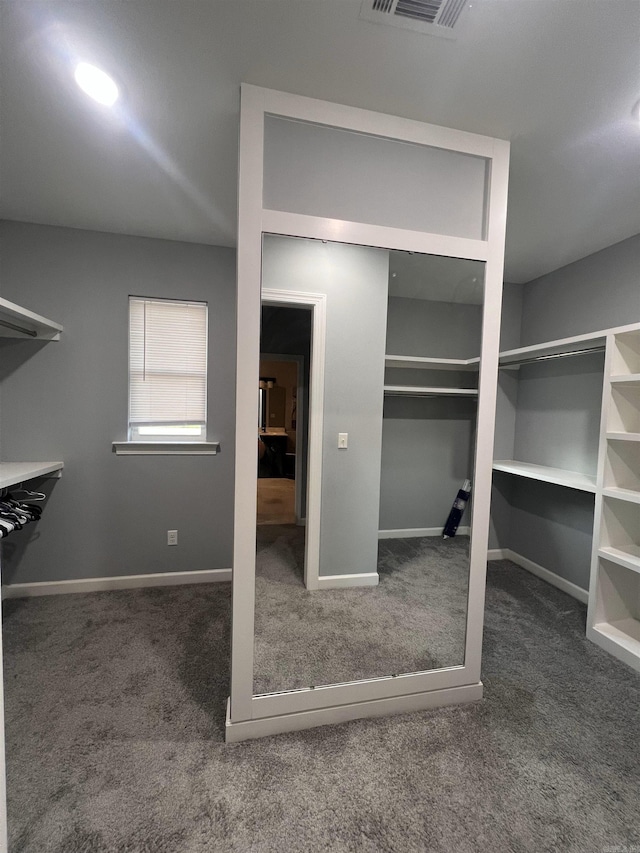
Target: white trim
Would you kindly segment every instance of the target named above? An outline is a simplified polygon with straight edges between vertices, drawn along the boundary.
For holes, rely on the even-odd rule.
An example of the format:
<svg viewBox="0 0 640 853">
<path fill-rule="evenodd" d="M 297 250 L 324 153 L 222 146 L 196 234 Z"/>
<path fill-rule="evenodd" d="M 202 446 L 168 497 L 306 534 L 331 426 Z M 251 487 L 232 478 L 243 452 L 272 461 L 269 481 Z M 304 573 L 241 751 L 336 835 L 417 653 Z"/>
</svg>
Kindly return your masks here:
<svg viewBox="0 0 640 853">
<path fill-rule="evenodd" d="M 304 578 L 306 589 L 315 590 L 319 588 L 320 533 L 322 489 L 322 455 L 324 420 L 324 401 L 327 294 L 309 292 L 262 288 L 261 293 L 261 304 L 287 304 L 310 308 L 312 312 L 312 332 L 309 373 L 309 409 L 307 413 L 308 437 L 307 490 Z"/>
<path fill-rule="evenodd" d="M 263 109 L 265 113 L 355 131 L 360 133 L 392 139 L 490 158 L 495 155 L 494 148 L 496 142 L 494 138 L 473 133 L 424 123 L 420 121 L 278 91 L 243 83 L 241 91 L 254 93 L 263 97 Z"/>
<path fill-rule="evenodd" d="M 340 720 L 341 706 L 393 698 L 392 710 L 403 709 L 398 697 L 479 685 L 495 409 L 509 153 L 508 142 L 268 90 L 243 84 L 241 91 L 238 246 L 236 433 L 236 476 L 234 538 L 232 654 L 230 719 L 236 724 L 316 710 L 322 723 Z M 480 241 L 426 234 L 414 239 L 415 231 L 401 236 L 402 230 L 346 222 L 341 241 L 348 242 L 357 234 L 357 244 L 389 249 L 400 239 L 402 247 L 458 257 L 486 258 L 485 297 L 479 395 L 476 464 L 473 488 L 473 534 L 471 538 L 467 630 L 463 665 L 421 673 L 412 673 L 265 696 L 253 696 L 256 489 L 255 484 L 255 426 L 257 422 L 257 395 L 254 390 L 259 356 L 261 260 L 262 236 L 270 224 L 277 235 L 310 238 L 331 221 L 263 210 L 263 188 L 264 117 L 268 113 L 486 157 L 489 161 L 487 241 Z"/>
<path fill-rule="evenodd" d="M 489 557 L 489 559 L 507 559 L 529 572 L 571 596 L 581 602 L 586 604 L 588 601 L 588 591 L 571 582 L 554 572 L 515 552 L 510 549 L 497 549 L 504 555 L 500 557 Z M 489 554 L 496 553 L 490 550 Z"/>
<path fill-rule="evenodd" d="M 330 589 L 354 587 L 368 587 L 377 586 L 379 582 L 379 576 L 377 572 L 366 573 L 319 576 L 317 580 L 317 585 L 316 589 Z"/>
<path fill-rule="evenodd" d="M 112 442 L 112 450 L 117 455 L 218 455 L 220 448 L 219 442 L 146 442 L 138 441 L 132 442 Z"/>
<path fill-rule="evenodd" d="M 409 251 L 425 254 L 435 254 L 484 261 L 488 258 L 488 244 L 483 240 L 449 236 L 409 230 L 387 226 L 366 224 L 347 220 L 332 219 L 302 214 L 264 209 L 262 215 L 262 228 L 265 233 L 298 236 L 302 234 L 309 238 L 361 245 L 387 248 L 392 250 Z"/>
<path fill-rule="evenodd" d="M 225 731 L 225 741 L 229 743 L 281 733 L 298 731 L 322 725 L 401 713 L 407 713 L 481 700 L 483 693 L 482 681 L 475 684 L 364 702 L 353 703 L 335 707 L 303 711 L 236 723 L 231 722 L 228 701 Z"/>
<path fill-rule="evenodd" d="M 492 549 L 488 550 L 487 555 L 487 561 L 495 561 L 500 560 L 509 559 L 509 549 L 499 548 L 497 549 Z"/>
<path fill-rule="evenodd" d="M 224 569 L 199 570 L 191 571 L 144 574 L 71 580 L 22 583 L 2 585 L 2 599 L 25 598 L 64 594 L 96 592 L 114 590 L 172 586 L 191 584 L 222 582 L 230 582 L 232 578 L 232 569 Z"/>
<path fill-rule="evenodd" d="M 390 529 L 378 530 L 378 539 L 414 538 L 425 537 L 442 537 L 443 533 L 443 526 L 438 527 L 424 528 Z M 470 535 L 470 526 L 460 526 L 456 532 L 460 535 Z"/>
</svg>

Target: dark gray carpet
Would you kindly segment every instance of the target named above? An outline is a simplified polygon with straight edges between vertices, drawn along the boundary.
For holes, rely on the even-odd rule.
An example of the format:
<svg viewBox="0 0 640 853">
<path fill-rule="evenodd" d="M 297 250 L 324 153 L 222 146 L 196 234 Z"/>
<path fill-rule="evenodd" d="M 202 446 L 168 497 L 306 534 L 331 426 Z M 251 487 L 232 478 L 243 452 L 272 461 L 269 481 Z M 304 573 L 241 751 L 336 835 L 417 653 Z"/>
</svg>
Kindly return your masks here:
<svg viewBox="0 0 640 853">
<path fill-rule="evenodd" d="M 308 591 L 303 586 L 304 528 L 293 525 L 258 527 L 254 661 L 254 693 L 265 693 L 464 664 L 469 565 L 467 536 L 444 540 L 438 537 L 380 540 L 378 566 L 380 581 L 377 587 Z"/>
<path fill-rule="evenodd" d="M 507 562 L 490 564 L 484 656 L 485 701 L 473 705 L 324 728 L 229 746 L 222 742 L 228 674 L 229 587 L 216 585 L 54 597 L 5 602 L 10 853 L 293 853 L 315 851 L 371 853 L 547 853 L 595 853 L 639 845 L 639 677 L 584 639 L 585 607 Z"/>
</svg>

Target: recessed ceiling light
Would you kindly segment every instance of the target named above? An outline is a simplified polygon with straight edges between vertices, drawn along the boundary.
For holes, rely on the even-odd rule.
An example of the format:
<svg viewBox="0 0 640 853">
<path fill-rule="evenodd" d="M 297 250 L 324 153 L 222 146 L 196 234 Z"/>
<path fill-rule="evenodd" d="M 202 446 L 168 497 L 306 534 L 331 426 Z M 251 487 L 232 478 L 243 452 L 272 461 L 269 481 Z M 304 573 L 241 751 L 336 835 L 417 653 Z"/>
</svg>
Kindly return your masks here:
<svg viewBox="0 0 640 853">
<path fill-rule="evenodd" d="M 80 62 L 76 67 L 74 74 L 75 81 L 82 90 L 92 98 L 103 105 L 112 106 L 119 97 L 119 91 L 117 86 L 113 79 L 102 70 L 88 63 Z"/>
</svg>

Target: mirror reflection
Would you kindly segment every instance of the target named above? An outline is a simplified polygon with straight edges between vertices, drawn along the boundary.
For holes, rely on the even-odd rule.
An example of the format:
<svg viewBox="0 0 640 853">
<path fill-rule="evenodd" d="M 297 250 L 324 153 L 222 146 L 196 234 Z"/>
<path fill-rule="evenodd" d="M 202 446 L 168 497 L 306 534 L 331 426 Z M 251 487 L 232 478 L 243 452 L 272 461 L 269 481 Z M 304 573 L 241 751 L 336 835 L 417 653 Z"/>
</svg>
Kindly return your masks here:
<svg viewBox="0 0 640 853">
<path fill-rule="evenodd" d="M 254 666 L 254 694 L 260 694 L 463 665 L 468 598 L 470 506 L 466 500 L 473 471 L 484 279 L 483 262 L 267 235 L 263 247 L 263 289 L 260 372 L 255 384 L 259 399 L 257 552 Z M 310 393 L 319 346 L 314 337 L 314 307 L 269 302 L 269 290 L 326 294 L 326 327 L 322 411 L 310 412 Z M 316 561 L 305 553 L 305 537 L 312 527 L 313 502 L 306 499 L 312 472 L 322 473 Z M 309 444 L 310 419 L 322 422 L 322 448 L 316 456 Z"/>
</svg>

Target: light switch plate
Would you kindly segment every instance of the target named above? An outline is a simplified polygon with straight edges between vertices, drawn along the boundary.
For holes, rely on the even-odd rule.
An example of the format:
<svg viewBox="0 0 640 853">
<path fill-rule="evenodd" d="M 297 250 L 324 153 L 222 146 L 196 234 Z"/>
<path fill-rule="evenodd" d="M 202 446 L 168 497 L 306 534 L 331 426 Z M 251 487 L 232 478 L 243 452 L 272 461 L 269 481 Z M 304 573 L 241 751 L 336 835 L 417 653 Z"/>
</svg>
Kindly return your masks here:
<svg viewBox="0 0 640 853">
<path fill-rule="evenodd" d="M 338 449 L 348 449 L 348 433 L 338 433 Z"/>
</svg>

